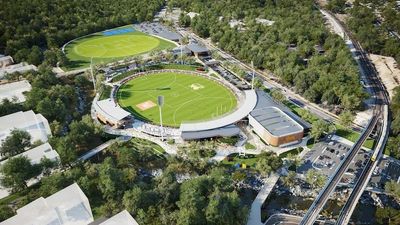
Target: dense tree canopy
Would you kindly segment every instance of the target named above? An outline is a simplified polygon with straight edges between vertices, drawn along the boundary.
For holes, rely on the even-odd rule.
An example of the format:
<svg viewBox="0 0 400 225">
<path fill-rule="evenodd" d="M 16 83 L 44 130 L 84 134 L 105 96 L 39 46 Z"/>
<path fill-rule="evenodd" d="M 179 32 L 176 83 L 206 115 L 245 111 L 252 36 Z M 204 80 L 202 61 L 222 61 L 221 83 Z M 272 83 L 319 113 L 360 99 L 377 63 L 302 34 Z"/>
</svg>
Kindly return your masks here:
<svg viewBox="0 0 400 225">
<path fill-rule="evenodd" d="M 191 28 L 199 35 L 203 37 L 209 37 L 223 49 L 233 54 L 240 59 L 249 63 L 253 61 L 255 66 L 261 69 L 265 68 L 273 71 L 282 83 L 295 88 L 298 93 L 302 94 L 311 101 L 331 105 L 339 105 L 348 110 L 354 110 L 362 106 L 362 101 L 366 96 L 359 82 L 359 75 L 357 66 L 352 58 L 349 50 L 338 36 L 330 33 L 324 25 L 324 21 L 318 9 L 314 8 L 314 2 L 310 0 L 302 1 L 275 1 L 269 0 L 265 1 L 237 0 L 229 1 L 193 0 L 172 0 L 174 6 L 180 6 L 183 10 L 196 12 L 200 14 L 191 20 Z M 236 27 L 231 28 L 228 22 L 233 19 L 243 21 L 245 25 L 240 28 Z M 256 18 L 264 18 L 276 22 L 270 26 L 264 25 L 256 22 Z M 321 47 L 325 52 L 321 54 L 316 46 Z"/>
<path fill-rule="evenodd" d="M 105 29 L 128 24 L 138 21 L 143 21 L 152 19 L 155 12 L 159 10 L 164 3 L 162 0 L 138 0 L 134 1 L 126 0 L 109 1 L 105 0 L 95 1 L 73 0 L 50 1 L 46 0 L 34 0 L 30 1 L 22 0 L 14 1 L 2 1 L 0 15 L 0 51 L 13 56 L 16 61 L 27 61 L 30 63 L 38 65 L 43 59 L 53 66 L 58 61 L 64 60 L 59 48 L 68 41 L 77 37 Z"/>
<path fill-rule="evenodd" d="M 400 43 L 399 38 L 394 36 L 388 32 L 393 31 L 400 35 L 400 12 L 396 8 L 396 2 L 394 1 L 359 0 L 354 2 L 353 8 L 349 9 L 350 18 L 348 21 L 348 25 L 362 45 L 367 51 L 378 54 L 394 57 L 399 64 L 400 62 Z M 375 12 L 381 12 L 378 14 Z"/>
<path fill-rule="evenodd" d="M 27 131 L 15 129 L 11 131 L 9 136 L 7 136 L 0 146 L 0 156 L 10 157 L 18 154 L 24 152 L 27 148 L 31 146 L 31 137 L 30 135 Z"/>
</svg>

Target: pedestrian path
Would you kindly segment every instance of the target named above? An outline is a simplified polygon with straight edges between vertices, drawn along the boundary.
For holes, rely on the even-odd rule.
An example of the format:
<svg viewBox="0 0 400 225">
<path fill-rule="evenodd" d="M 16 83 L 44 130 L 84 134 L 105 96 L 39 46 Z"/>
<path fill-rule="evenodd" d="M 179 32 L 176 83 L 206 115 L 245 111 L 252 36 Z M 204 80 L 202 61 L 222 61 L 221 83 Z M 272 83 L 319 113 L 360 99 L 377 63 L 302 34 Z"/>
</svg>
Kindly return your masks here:
<svg viewBox="0 0 400 225">
<path fill-rule="evenodd" d="M 247 225 L 263 225 L 262 221 L 261 220 L 261 207 L 269 195 L 279 178 L 279 175 L 278 175 L 274 173 L 264 180 L 265 181 L 264 185 L 256 197 L 252 204 L 248 220 Z"/>
</svg>

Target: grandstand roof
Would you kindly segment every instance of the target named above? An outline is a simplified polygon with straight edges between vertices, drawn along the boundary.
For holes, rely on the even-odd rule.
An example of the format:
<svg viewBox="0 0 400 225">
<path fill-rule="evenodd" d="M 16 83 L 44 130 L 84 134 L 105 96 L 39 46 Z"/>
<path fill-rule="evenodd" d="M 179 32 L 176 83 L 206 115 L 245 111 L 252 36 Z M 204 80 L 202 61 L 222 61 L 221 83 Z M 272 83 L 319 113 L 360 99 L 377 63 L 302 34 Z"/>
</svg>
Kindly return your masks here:
<svg viewBox="0 0 400 225">
<path fill-rule="evenodd" d="M 181 137 L 185 140 L 201 139 L 205 138 L 218 137 L 228 137 L 237 135 L 240 133 L 240 129 L 235 125 L 229 125 L 224 127 L 212 129 L 213 130 L 197 131 L 190 131 L 182 132 Z"/>
<path fill-rule="evenodd" d="M 17 102 L 23 102 L 25 101 L 25 97 L 23 93 L 31 90 L 31 86 L 29 82 L 26 80 L 22 80 L 24 81 L 19 81 L 17 82 L 0 85 L 0 101 L 4 100 L 2 99 L 7 99 L 12 100 L 14 96 L 15 98 L 16 96 Z"/>
<path fill-rule="evenodd" d="M 188 49 L 194 53 L 202 53 L 209 52 L 209 50 L 205 47 L 199 44 L 195 43 L 191 43 L 186 46 Z"/>
<path fill-rule="evenodd" d="M 223 127 L 237 122 L 245 117 L 253 110 L 257 103 L 257 96 L 255 90 L 244 90 L 245 95 L 245 99 L 238 109 L 231 113 L 221 118 L 216 119 L 208 121 L 195 123 L 182 123 L 179 129 L 183 132 L 196 131 L 201 131 L 210 130 Z"/>
<path fill-rule="evenodd" d="M 126 111 L 119 106 L 110 98 L 104 100 L 98 101 L 95 104 L 95 110 L 102 115 L 111 121 L 113 121 L 117 122 L 125 118 L 130 115 L 130 113 Z"/>
<path fill-rule="evenodd" d="M 179 41 L 181 39 L 181 35 L 177 34 L 179 33 L 168 31 L 163 31 L 157 34 L 157 35 L 161 37 L 165 38 L 172 41 Z"/>
</svg>

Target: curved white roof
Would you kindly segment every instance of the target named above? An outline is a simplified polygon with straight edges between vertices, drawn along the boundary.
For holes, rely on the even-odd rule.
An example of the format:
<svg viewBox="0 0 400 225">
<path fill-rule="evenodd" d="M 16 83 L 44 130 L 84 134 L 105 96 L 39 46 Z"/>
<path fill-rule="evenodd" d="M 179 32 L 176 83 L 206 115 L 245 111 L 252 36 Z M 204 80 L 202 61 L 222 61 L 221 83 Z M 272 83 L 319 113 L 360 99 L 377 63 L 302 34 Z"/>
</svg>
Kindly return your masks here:
<svg viewBox="0 0 400 225">
<path fill-rule="evenodd" d="M 255 107 L 257 103 L 257 96 L 255 90 L 244 90 L 245 96 L 245 100 L 241 106 L 237 110 L 230 114 L 224 117 L 216 119 L 203 122 L 191 123 L 182 123 L 179 129 L 183 132 L 196 131 L 201 131 L 214 129 L 226 126 L 235 123 L 240 120 L 249 115 L 249 114 Z"/>
<path fill-rule="evenodd" d="M 116 122 L 120 121 L 121 120 L 130 115 L 131 114 L 120 107 L 111 99 L 109 97 L 108 99 L 97 101 L 94 106 L 96 111 L 101 114 L 105 117 L 111 121 Z"/>
</svg>

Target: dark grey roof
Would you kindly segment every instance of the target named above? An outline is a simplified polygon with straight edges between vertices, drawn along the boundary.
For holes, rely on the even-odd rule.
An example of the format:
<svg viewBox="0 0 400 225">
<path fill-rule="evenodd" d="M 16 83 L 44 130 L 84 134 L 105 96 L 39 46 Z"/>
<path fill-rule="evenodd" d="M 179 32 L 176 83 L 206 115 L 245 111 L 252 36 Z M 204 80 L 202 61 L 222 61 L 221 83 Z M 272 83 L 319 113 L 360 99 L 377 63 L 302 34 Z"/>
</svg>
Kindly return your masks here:
<svg viewBox="0 0 400 225">
<path fill-rule="evenodd" d="M 210 130 L 200 131 L 186 132 L 182 132 L 181 137 L 185 140 L 190 140 L 208 138 L 220 136 L 222 137 L 226 137 L 238 135 L 240 133 L 240 129 L 235 125 L 229 125 L 227 126 Z"/>
<path fill-rule="evenodd" d="M 308 129 L 312 126 L 305 121 L 296 115 L 289 109 L 281 104 L 274 101 L 268 94 L 263 91 L 257 91 L 257 103 L 255 109 L 249 114 L 272 134 L 276 136 L 281 136 L 302 131 L 304 129 Z"/>
<path fill-rule="evenodd" d="M 196 43 L 191 43 L 186 46 L 189 50 L 190 50 L 195 53 L 202 53 L 209 52 L 209 50 L 205 47 Z"/>
<path fill-rule="evenodd" d="M 165 38 L 169 40 L 175 41 L 179 41 L 181 39 L 181 35 L 180 35 L 177 33 L 169 31 L 163 31 L 157 34 L 157 35 L 161 37 Z"/>
</svg>

